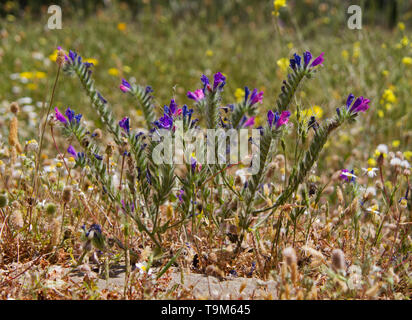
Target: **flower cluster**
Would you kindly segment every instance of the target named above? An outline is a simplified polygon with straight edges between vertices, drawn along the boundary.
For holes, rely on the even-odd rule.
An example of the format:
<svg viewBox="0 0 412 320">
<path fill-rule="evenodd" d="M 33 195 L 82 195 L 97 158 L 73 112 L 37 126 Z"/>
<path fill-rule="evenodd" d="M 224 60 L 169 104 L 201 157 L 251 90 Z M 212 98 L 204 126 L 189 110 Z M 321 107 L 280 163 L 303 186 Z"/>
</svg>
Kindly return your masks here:
<svg viewBox="0 0 412 320">
<path fill-rule="evenodd" d="M 322 65 L 324 61 L 324 53 L 321 53 L 321 55 L 315 59 L 313 61 L 310 65 L 310 63 L 312 60 L 312 56 L 311 52 L 307 51 L 303 53 L 303 65 L 302 62 L 302 57 L 295 53 L 293 58 L 291 59 L 290 60 L 290 66 L 292 70 L 298 70 L 302 68 L 305 69 L 309 68 L 313 68 L 319 65 Z"/>
<path fill-rule="evenodd" d="M 55 116 L 57 120 L 64 124 L 70 123 L 68 124 L 74 123 L 79 124 L 82 117 L 82 114 L 78 114 L 76 115 L 74 111 L 69 108 L 66 109 L 65 113 L 66 117 L 59 111 L 57 107 L 55 107 Z"/>
</svg>

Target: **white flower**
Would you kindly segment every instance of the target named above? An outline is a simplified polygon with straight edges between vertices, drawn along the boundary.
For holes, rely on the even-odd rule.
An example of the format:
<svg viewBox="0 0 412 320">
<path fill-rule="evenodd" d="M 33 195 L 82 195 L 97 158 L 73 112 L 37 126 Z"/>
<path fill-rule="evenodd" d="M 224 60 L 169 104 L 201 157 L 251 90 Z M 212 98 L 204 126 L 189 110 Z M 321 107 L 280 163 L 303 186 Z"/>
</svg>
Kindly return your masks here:
<svg viewBox="0 0 412 320">
<path fill-rule="evenodd" d="M 37 151 L 38 147 L 38 145 L 37 141 L 33 139 L 33 140 L 26 141 L 26 147 L 28 152 L 33 151 L 33 152 Z"/>
<path fill-rule="evenodd" d="M 25 97 L 21 98 L 17 101 L 20 105 L 31 104 L 32 102 L 32 98 L 28 97 Z"/>
<path fill-rule="evenodd" d="M 408 161 L 407 160 L 403 160 L 400 165 L 404 168 L 406 169 L 410 168 L 410 165 Z"/>
<path fill-rule="evenodd" d="M 379 209 L 377 205 L 374 205 L 374 206 L 367 208 L 366 211 L 369 212 L 376 214 L 380 215 L 379 214 L 381 213 L 377 210 Z"/>
<path fill-rule="evenodd" d="M 354 178 L 357 179 L 357 176 L 353 174 L 350 172 L 343 171 L 342 170 L 341 175 L 346 176 L 350 178 Z"/>
<path fill-rule="evenodd" d="M 153 276 L 152 273 L 152 269 L 147 270 L 147 264 L 145 263 L 136 263 L 135 265 L 136 267 L 139 271 L 140 275 L 143 275 L 147 274 L 149 276 Z"/>
<path fill-rule="evenodd" d="M 396 157 L 394 158 L 390 161 L 390 165 L 393 166 L 401 166 L 402 161 L 398 158 Z"/>
<path fill-rule="evenodd" d="M 387 145 L 383 144 L 380 144 L 379 146 L 378 144 L 377 151 L 382 154 L 386 154 L 388 153 L 388 149 Z"/>
<path fill-rule="evenodd" d="M 363 169 L 365 176 L 366 174 L 371 178 L 372 178 L 376 176 L 377 174 L 376 172 L 380 169 L 376 168 L 362 168 L 362 171 Z"/>
</svg>

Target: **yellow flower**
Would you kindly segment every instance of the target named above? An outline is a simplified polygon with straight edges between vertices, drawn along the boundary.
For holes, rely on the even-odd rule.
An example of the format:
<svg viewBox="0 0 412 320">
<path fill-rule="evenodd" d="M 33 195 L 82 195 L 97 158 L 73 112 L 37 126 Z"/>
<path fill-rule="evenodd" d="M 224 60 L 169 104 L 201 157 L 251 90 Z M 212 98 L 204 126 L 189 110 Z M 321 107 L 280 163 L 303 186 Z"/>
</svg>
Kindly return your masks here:
<svg viewBox="0 0 412 320">
<path fill-rule="evenodd" d="M 383 99 L 390 103 L 396 103 L 397 99 L 392 89 L 386 89 L 383 94 L 382 96 L 382 100 Z"/>
<path fill-rule="evenodd" d="M 396 140 L 392 141 L 392 146 L 395 148 L 399 147 L 400 143 L 400 141 L 399 140 Z"/>
<path fill-rule="evenodd" d="M 57 48 L 49 57 L 50 60 L 54 62 L 56 61 L 58 53 L 58 52 Z"/>
<path fill-rule="evenodd" d="M 212 50 L 207 50 L 206 52 L 206 56 L 211 57 L 212 57 L 214 53 L 213 52 Z"/>
<path fill-rule="evenodd" d="M 118 22 L 117 29 L 120 31 L 125 31 L 126 29 L 126 24 L 122 22 L 120 22 L 119 24 Z"/>
<path fill-rule="evenodd" d="M 388 103 L 385 105 L 386 110 L 389 111 L 392 109 L 392 104 Z"/>
<path fill-rule="evenodd" d="M 355 42 L 353 48 L 353 58 L 357 59 L 358 57 L 359 59 L 360 53 L 360 46 L 361 46 L 360 42 Z"/>
<path fill-rule="evenodd" d="M 412 66 L 412 58 L 410 57 L 405 57 L 402 59 L 402 63 L 407 66 Z"/>
<path fill-rule="evenodd" d="M 319 119 L 323 117 L 324 112 L 322 108 L 319 106 L 316 105 L 311 108 L 307 109 L 301 111 L 301 115 L 304 117 L 309 117 L 314 116 Z M 296 112 L 295 113 L 296 115 Z"/>
<path fill-rule="evenodd" d="M 36 90 L 38 87 L 39 86 L 35 83 L 28 83 L 26 87 L 30 90 Z"/>
<path fill-rule="evenodd" d="M 382 110 L 378 110 L 378 116 L 379 118 L 383 118 L 384 116 L 384 112 Z"/>
<path fill-rule="evenodd" d="M 403 154 L 406 159 L 408 160 L 412 160 L 412 151 L 405 151 Z"/>
<path fill-rule="evenodd" d="M 383 70 L 382 73 L 383 76 L 387 77 L 389 75 L 389 71 L 387 70 Z"/>
<path fill-rule="evenodd" d="M 235 95 L 236 100 L 238 103 L 243 101 L 244 95 L 245 97 L 245 93 L 243 89 L 239 88 L 237 88 L 234 95 Z"/>
<path fill-rule="evenodd" d="M 90 59 L 85 59 L 84 62 L 91 63 L 96 66 L 98 64 L 98 60 L 93 58 L 88 58 Z"/>
<path fill-rule="evenodd" d="M 22 78 L 29 79 L 33 78 L 33 73 L 31 72 L 22 72 L 21 74 L 20 72 L 20 77 Z"/>
<path fill-rule="evenodd" d="M 403 31 L 404 29 L 405 31 L 405 24 L 403 22 L 399 22 L 398 25 L 399 30 Z"/>
<path fill-rule="evenodd" d="M 368 161 L 368 165 L 371 167 L 375 167 L 376 165 L 376 160 L 372 158 L 369 158 Z"/>
<path fill-rule="evenodd" d="M 283 73 L 286 73 L 287 70 L 289 65 L 289 60 L 286 58 L 282 58 L 277 61 L 278 68 L 279 67 Z"/>
<path fill-rule="evenodd" d="M 273 15 L 278 16 L 279 16 L 279 9 L 283 7 L 286 7 L 286 0 L 274 0 L 274 11 L 272 13 Z"/>
<path fill-rule="evenodd" d="M 123 70 L 125 73 L 130 73 L 131 71 L 131 67 L 127 66 L 125 66 L 124 65 Z"/>
<path fill-rule="evenodd" d="M 42 79 L 46 77 L 46 73 L 45 72 L 41 72 L 37 71 L 35 74 L 35 78 L 40 79 Z"/>
<path fill-rule="evenodd" d="M 348 60 L 349 58 L 349 52 L 347 50 L 343 50 L 341 54 L 344 60 Z"/>
<path fill-rule="evenodd" d="M 108 71 L 109 75 L 116 76 L 120 75 L 119 74 L 119 70 L 115 68 L 110 68 Z"/>
<path fill-rule="evenodd" d="M 408 46 L 409 42 L 409 40 L 407 36 L 404 36 L 401 41 L 401 45 L 404 47 Z"/>
</svg>

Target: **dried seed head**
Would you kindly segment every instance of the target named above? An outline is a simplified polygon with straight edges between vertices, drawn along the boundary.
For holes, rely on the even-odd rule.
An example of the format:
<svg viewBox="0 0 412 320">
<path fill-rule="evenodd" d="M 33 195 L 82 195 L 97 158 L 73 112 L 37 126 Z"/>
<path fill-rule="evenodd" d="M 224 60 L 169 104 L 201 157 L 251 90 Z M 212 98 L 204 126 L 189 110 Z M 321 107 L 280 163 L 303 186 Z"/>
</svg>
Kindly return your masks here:
<svg viewBox="0 0 412 320">
<path fill-rule="evenodd" d="M 10 216 L 9 221 L 14 230 L 18 230 L 22 228 L 23 228 L 24 223 L 22 214 L 20 210 L 14 210 Z"/>
<path fill-rule="evenodd" d="M 20 110 L 19 104 L 16 102 L 12 102 L 10 105 L 10 111 L 15 114 L 17 115 Z"/>
<path fill-rule="evenodd" d="M 112 142 L 108 143 L 105 151 L 105 152 L 108 157 L 111 157 L 113 155 L 114 149 L 114 145 Z"/>
<path fill-rule="evenodd" d="M 344 204 L 344 199 L 342 190 L 338 185 L 336 192 L 337 190 L 337 197 L 340 204 Z"/>
<path fill-rule="evenodd" d="M 62 199 L 64 203 L 67 203 L 71 201 L 72 199 L 72 188 L 70 186 L 66 186 L 63 190 Z"/>
<path fill-rule="evenodd" d="M 58 67 L 62 67 L 64 65 L 65 61 L 65 55 L 63 51 L 61 50 L 59 50 L 56 58 L 56 63 L 60 66 Z"/>
<path fill-rule="evenodd" d="M 57 209 L 55 204 L 53 203 L 48 203 L 46 206 L 46 213 L 50 216 L 54 215 L 56 211 L 56 209 Z"/>
<path fill-rule="evenodd" d="M 95 129 L 92 135 L 93 137 L 97 139 L 101 139 L 102 137 L 102 133 L 101 129 Z"/>
<path fill-rule="evenodd" d="M 9 131 L 9 144 L 11 147 L 15 147 L 17 152 L 20 153 L 22 152 L 22 148 L 18 140 L 18 121 L 16 117 L 13 117 L 10 122 Z"/>
<path fill-rule="evenodd" d="M 51 245 L 56 246 L 58 242 L 60 237 L 60 233 L 61 225 L 60 221 L 54 218 L 49 226 L 50 226 L 51 236 L 52 234 L 50 241 Z"/>
<path fill-rule="evenodd" d="M 296 253 L 293 247 L 288 247 L 283 250 L 283 254 L 284 260 L 289 267 L 293 266 L 292 265 L 297 263 L 297 260 Z"/>
<path fill-rule="evenodd" d="M 332 252 L 332 266 L 335 271 L 344 270 L 346 265 L 345 260 L 344 254 L 342 250 L 338 249 L 334 249 Z"/>
</svg>

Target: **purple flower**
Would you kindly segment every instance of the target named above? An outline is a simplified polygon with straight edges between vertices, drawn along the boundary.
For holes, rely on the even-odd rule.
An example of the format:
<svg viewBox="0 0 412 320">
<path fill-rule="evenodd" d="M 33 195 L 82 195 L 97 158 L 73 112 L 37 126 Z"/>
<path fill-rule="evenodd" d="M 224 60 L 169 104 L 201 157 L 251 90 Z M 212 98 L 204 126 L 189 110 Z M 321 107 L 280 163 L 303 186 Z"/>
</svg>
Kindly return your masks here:
<svg viewBox="0 0 412 320">
<path fill-rule="evenodd" d="M 255 122 L 255 117 L 253 117 L 255 116 L 251 117 L 245 121 L 246 122 L 242 125 L 245 127 L 250 127 L 254 126 Z"/>
<path fill-rule="evenodd" d="M 169 110 L 172 116 L 173 115 L 175 114 L 177 109 L 177 105 L 174 99 L 172 99 L 169 105 Z"/>
<path fill-rule="evenodd" d="M 173 124 L 173 118 L 171 117 L 166 113 L 164 113 L 163 117 L 162 117 L 157 121 L 155 123 L 158 127 L 162 129 L 166 129 L 168 130 L 172 128 Z"/>
<path fill-rule="evenodd" d="M 323 51 L 319 57 L 318 57 L 312 62 L 311 67 L 315 67 L 319 65 L 323 64 L 324 60 L 324 53 Z"/>
<path fill-rule="evenodd" d="M 273 111 L 271 110 L 269 110 L 267 114 L 267 118 L 269 127 L 272 128 L 273 123 L 275 118 L 275 115 Z"/>
<path fill-rule="evenodd" d="M 97 91 L 98 98 L 105 104 L 107 103 L 107 100 L 100 94 L 101 93 Z"/>
<path fill-rule="evenodd" d="M 295 53 L 293 59 L 290 59 L 290 67 L 294 70 L 296 70 L 296 67 L 300 68 L 301 64 L 301 57 Z"/>
<path fill-rule="evenodd" d="M 119 87 L 122 92 L 127 92 L 131 90 L 131 85 L 124 79 L 122 79 L 122 83 Z"/>
<path fill-rule="evenodd" d="M 74 62 L 77 56 L 77 53 L 71 50 L 69 50 L 69 56 L 72 61 L 73 62 Z"/>
<path fill-rule="evenodd" d="M 264 92 L 262 91 L 258 93 L 257 89 L 255 88 L 252 93 L 250 98 L 250 102 L 252 106 L 253 105 L 259 102 L 262 103 L 263 96 Z"/>
<path fill-rule="evenodd" d="M 182 188 L 180 191 L 179 189 L 178 195 L 177 195 L 180 202 L 184 202 L 183 201 L 184 190 Z"/>
<path fill-rule="evenodd" d="M 355 102 L 350 109 L 350 113 L 353 113 L 364 112 L 369 109 L 370 106 L 369 105 L 370 100 L 365 98 L 361 96 Z"/>
<path fill-rule="evenodd" d="M 348 99 L 347 97 L 347 101 L 346 104 L 348 110 L 352 104 L 353 101 L 355 97 L 353 94 L 349 94 Z"/>
<path fill-rule="evenodd" d="M 67 148 L 67 152 L 73 156 L 75 159 L 77 156 L 77 155 L 76 151 L 72 145 L 69 145 L 68 150 Z"/>
<path fill-rule="evenodd" d="M 129 133 L 130 131 L 129 119 L 128 117 L 124 117 L 120 122 L 119 120 L 119 126 L 123 129 L 124 129 L 126 133 Z"/>
<path fill-rule="evenodd" d="M 201 80 L 204 85 L 203 89 L 203 93 L 205 93 L 205 90 L 206 88 L 209 84 L 209 80 L 207 76 L 206 75 L 202 75 Z"/>
<path fill-rule="evenodd" d="M 197 162 L 195 158 L 193 157 L 191 157 L 191 167 L 192 173 L 194 173 L 197 165 Z"/>
<path fill-rule="evenodd" d="M 301 65 L 301 57 L 295 53 L 294 55 L 294 59 L 297 66 L 300 67 Z"/>
<path fill-rule="evenodd" d="M 217 87 L 219 87 L 219 89 L 222 89 L 225 84 L 226 77 L 220 72 L 219 72 L 214 75 L 214 81 L 213 90 L 216 90 Z"/>
<path fill-rule="evenodd" d="M 197 102 L 203 99 L 204 97 L 204 92 L 200 89 L 199 89 L 194 92 L 190 92 L 190 90 L 187 94 L 187 97 L 190 99 L 195 100 Z"/>
<path fill-rule="evenodd" d="M 79 123 L 82 117 L 82 114 L 78 114 L 73 117 L 75 118 L 77 125 Z"/>
<path fill-rule="evenodd" d="M 305 67 L 309 65 L 309 64 L 312 59 L 312 55 L 310 51 L 306 51 L 305 53 L 304 51 L 304 55 L 303 53 Z"/>
<path fill-rule="evenodd" d="M 354 170 L 350 171 L 346 170 L 348 169 L 343 169 L 342 171 L 341 169 L 341 173 L 339 177 L 339 178 L 348 182 L 355 182 L 356 176 L 354 174 Z"/>
<path fill-rule="evenodd" d="M 62 113 L 61 114 L 57 107 L 55 107 L 55 115 L 57 120 L 64 124 L 68 123 L 67 122 L 66 118 L 64 117 Z"/>
<path fill-rule="evenodd" d="M 145 91 L 146 95 L 147 94 L 154 92 L 154 91 L 151 86 L 146 86 Z"/>
<path fill-rule="evenodd" d="M 95 158 L 100 161 L 103 160 L 103 157 L 95 153 L 94 154 Z"/>
<path fill-rule="evenodd" d="M 291 113 L 290 111 L 283 111 L 276 123 L 276 129 L 283 125 L 287 124 L 289 120 Z"/>
<path fill-rule="evenodd" d="M 67 117 L 70 123 L 71 122 L 72 122 L 74 118 L 75 114 L 75 112 L 69 108 L 67 108 L 65 112 L 65 114 Z"/>
<path fill-rule="evenodd" d="M 246 85 L 245 90 L 245 97 L 244 95 L 245 99 L 245 105 L 247 101 L 250 93 L 250 90 L 249 89 Z"/>
</svg>

